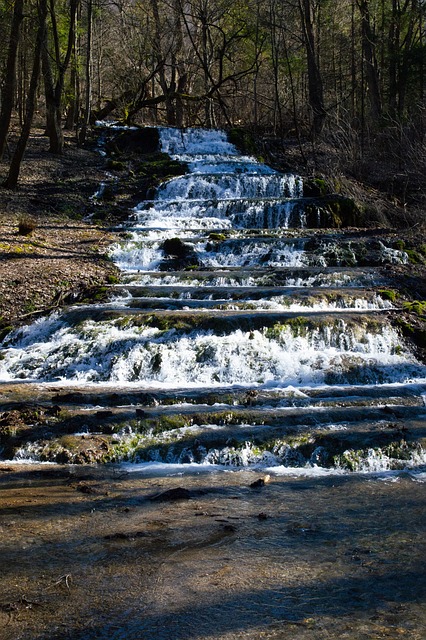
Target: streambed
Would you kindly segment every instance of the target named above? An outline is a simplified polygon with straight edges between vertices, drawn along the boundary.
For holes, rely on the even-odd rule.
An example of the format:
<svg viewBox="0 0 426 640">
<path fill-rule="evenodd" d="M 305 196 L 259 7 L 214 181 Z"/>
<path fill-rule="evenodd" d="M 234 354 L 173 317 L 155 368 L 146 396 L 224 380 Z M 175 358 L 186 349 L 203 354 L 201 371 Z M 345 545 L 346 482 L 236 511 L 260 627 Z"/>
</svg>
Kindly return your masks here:
<svg viewBox="0 0 426 640">
<path fill-rule="evenodd" d="M 423 479 L 404 472 L 385 476 L 328 474 L 301 472 L 274 476 L 264 487 L 249 487 L 257 476 L 250 472 L 190 474 L 157 477 L 154 467 L 142 473 L 135 468 L 34 467 L 3 466 L 0 477 L 2 517 L 1 636 L 3 640 L 63 638 L 115 640 L 133 638 L 185 639 L 190 638 L 352 638 L 403 638 L 421 640 L 426 631 L 424 554 L 425 496 Z M 174 501 L 165 499 L 164 492 L 180 488 L 185 497 Z"/>
</svg>

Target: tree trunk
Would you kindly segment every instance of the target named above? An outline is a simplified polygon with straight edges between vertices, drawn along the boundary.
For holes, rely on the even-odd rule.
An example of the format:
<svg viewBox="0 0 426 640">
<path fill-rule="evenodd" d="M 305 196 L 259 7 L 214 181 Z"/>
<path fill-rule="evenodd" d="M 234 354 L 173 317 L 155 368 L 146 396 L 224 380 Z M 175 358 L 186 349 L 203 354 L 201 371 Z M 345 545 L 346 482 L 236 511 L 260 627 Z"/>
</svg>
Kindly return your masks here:
<svg viewBox="0 0 426 640">
<path fill-rule="evenodd" d="M 42 66 L 45 90 L 46 110 L 46 134 L 49 138 L 50 145 L 48 150 L 52 153 L 62 155 L 64 146 L 64 140 L 61 125 L 61 119 L 60 100 L 58 100 L 56 88 L 48 49 L 47 34 L 47 29 L 45 32 L 45 39 L 42 50 Z"/>
<path fill-rule="evenodd" d="M 36 104 L 37 89 L 40 75 L 41 57 L 41 52 L 45 38 L 46 28 L 47 4 L 47 0 L 40 0 L 38 8 L 39 22 L 34 51 L 33 66 L 27 99 L 25 116 L 21 134 L 12 158 L 7 179 L 3 184 L 4 188 L 15 189 L 18 182 L 21 164 L 26 148 L 30 132 Z"/>
<path fill-rule="evenodd" d="M 312 5 L 311 0 L 299 0 L 299 7 L 302 23 L 307 58 L 309 102 L 313 113 L 313 119 L 312 130 L 314 138 L 320 135 L 324 127 L 326 116 L 326 112 L 324 104 L 322 76 L 318 65 L 316 52 L 315 39 L 312 14 Z"/>
<path fill-rule="evenodd" d="M 23 18 L 23 0 L 15 0 L 14 10 L 12 20 L 9 42 L 8 54 L 6 64 L 5 77 L 2 90 L 2 95 L 0 117 L 0 159 L 2 159 L 6 145 L 13 106 L 14 95 L 16 84 L 16 62 L 20 37 L 20 28 Z"/>
<path fill-rule="evenodd" d="M 61 104 L 63 92 L 65 76 L 67 70 L 70 62 L 74 41 L 76 14 L 78 4 L 80 0 L 71 0 L 69 11 L 70 19 L 68 33 L 67 49 L 63 60 L 60 59 L 60 50 L 59 37 L 56 19 L 54 0 L 50 0 L 50 11 L 52 26 L 52 33 L 55 55 L 55 64 L 57 76 L 56 81 L 52 70 L 51 57 L 48 47 L 47 30 L 46 33 L 44 46 L 42 50 L 42 64 L 45 87 L 46 105 L 46 130 L 50 143 L 49 152 L 61 155 L 64 149 L 64 140 L 61 119 L 62 115 L 61 110 Z"/>
<path fill-rule="evenodd" d="M 370 113 L 372 121 L 376 124 L 382 115 L 382 109 L 381 98 L 375 51 L 374 34 L 371 25 L 371 20 L 369 6 L 369 0 L 356 0 L 361 14 L 362 24 L 362 45 L 365 67 L 366 79 L 370 105 Z"/>
<path fill-rule="evenodd" d="M 165 98 L 166 116 L 167 124 L 173 127 L 176 123 L 176 114 L 173 96 L 176 94 L 176 86 L 173 77 L 169 84 L 167 80 L 165 61 L 166 63 L 166 56 L 162 50 L 161 36 L 163 31 L 161 23 L 159 9 L 157 0 L 151 0 L 151 4 L 154 17 L 155 28 L 154 41 L 154 49 L 156 57 L 159 83 Z M 175 76 L 175 67 L 172 65 L 172 75 Z"/>
<path fill-rule="evenodd" d="M 92 85 L 92 37 L 93 15 L 93 9 L 92 0 L 88 0 L 87 7 L 87 46 L 86 57 L 85 78 L 86 82 L 85 93 L 85 102 L 84 117 L 81 129 L 78 136 L 78 141 L 80 145 L 84 144 L 86 139 L 88 127 L 90 123 L 91 111 Z"/>
</svg>

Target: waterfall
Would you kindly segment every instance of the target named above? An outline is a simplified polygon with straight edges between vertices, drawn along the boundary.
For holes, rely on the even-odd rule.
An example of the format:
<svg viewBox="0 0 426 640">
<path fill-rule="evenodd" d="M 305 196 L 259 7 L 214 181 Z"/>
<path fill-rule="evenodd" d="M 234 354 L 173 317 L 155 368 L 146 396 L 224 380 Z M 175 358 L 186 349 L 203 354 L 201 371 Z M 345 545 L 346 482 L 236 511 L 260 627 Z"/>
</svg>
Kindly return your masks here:
<svg viewBox="0 0 426 640">
<path fill-rule="evenodd" d="M 5 384 L 24 382 L 48 388 L 67 385 L 78 389 L 83 398 L 101 388 L 107 406 L 114 396 L 123 397 L 121 408 L 112 408 L 106 439 L 109 459 L 223 465 L 356 467 L 352 454 L 345 453 L 345 441 L 327 446 L 327 437 L 336 429 L 348 430 L 360 420 L 380 435 L 378 425 L 389 402 L 393 402 L 407 419 L 421 418 L 426 382 L 426 367 L 418 360 L 389 319 L 395 305 L 386 294 L 386 279 L 376 266 L 406 261 L 406 254 L 391 246 L 351 232 L 307 230 L 302 178 L 278 172 L 250 157 L 241 155 L 221 131 L 160 128 L 161 150 L 189 166 L 186 174 L 163 182 L 152 201 L 142 201 L 131 214 L 124 239 L 117 240 L 109 254 L 123 272 L 122 283 L 110 287 L 110 300 L 101 304 L 74 307 L 16 330 L 3 341 L 0 354 L 0 380 Z M 365 445 L 362 435 L 357 447 L 364 450 L 356 470 L 392 465 L 390 451 Z M 48 442 L 20 447 L 18 457 L 56 458 Z M 288 429 L 302 433 L 311 425 L 310 440 L 322 445 L 300 448 L 288 439 Z M 92 428 L 84 418 L 100 400 L 94 399 L 85 410 L 75 409 L 84 429 Z M 411 461 L 424 459 L 414 440 L 406 454 Z M 165 455 L 158 452 L 166 439 L 170 446 Z"/>
</svg>

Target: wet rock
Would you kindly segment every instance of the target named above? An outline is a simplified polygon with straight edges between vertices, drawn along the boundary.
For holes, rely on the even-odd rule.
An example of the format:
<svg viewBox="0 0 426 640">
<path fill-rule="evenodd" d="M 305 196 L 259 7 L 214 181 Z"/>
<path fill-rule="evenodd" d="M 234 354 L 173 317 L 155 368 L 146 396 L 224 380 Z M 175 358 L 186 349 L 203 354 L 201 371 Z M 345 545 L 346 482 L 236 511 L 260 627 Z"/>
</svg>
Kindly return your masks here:
<svg viewBox="0 0 426 640">
<path fill-rule="evenodd" d="M 258 514 L 257 518 L 262 521 L 267 520 L 269 518 L 268 514 L 262 512 Z"/>
<path fill-rule="evenodd" d="M 191 492 L 187 489 L 180 487 L 168 490 L 150 498 L 151 501 L 160 502 L 169 502 L 181 500 L 189 500 L 191 497 Z"/>
<path fill-rule="evenodd" d="M 113 411 L 109 410 L 100 410 L 95 413 L 96 417 L 100 419 L 105 419 L 109 418 L 113 416 Z"/>
<path fill-rule="evenodd" d="M 75 393 L 71 392 L 72 393 L 58 394 L 52 397 L 52 402 L 76 403 L 83 403 L 85 399 L 84 393 L 76 392 Z"/>
<path fill-rule="evenodd" d="M 312 465 L 321 466 L 327 466 L 329 459 L 329 454 L 325 447 L 321 446 L 317 446 L 313 451 L 309 461 Z"/>
<path fill-rule="evenodd" d="M 191 266 L 200 266 L 200 262 L 196 253 L 192 247 L 178 238 L 171 238 L 165 240 L 161 247 L 166 257 L 166 259 L 162 261 L 159 268 L 164 271 L 177 270 L 181 270 Z"/>
<path fill-rule="evenodd" d="M 254 390 L 249 390 L 246 394 L 244 400 L 244 405 L 247 406 L 251 406 L 255 405 L 258 397 L 258 391 Z"/>
<path fill-rule="evenodd" d="M 108 152 L 113 152 L 127 154 L 140 154 L 153 153 L 159 150 L 159 133 L 157 128 L 148 127 L 137 129 L 132 129 L 120 132 L 111 140 L 107 143 L 106 147 Z"/>
<path fill-rule="evenodd" d="M 271 478 L 270 479 L 270 475 L 265 475 L 264 477 L 260 478 L 253 482 L 249 485 L 252 488 L 257 488 L 265 486 L 265 484 L 269 483 Z"/>
</svg>

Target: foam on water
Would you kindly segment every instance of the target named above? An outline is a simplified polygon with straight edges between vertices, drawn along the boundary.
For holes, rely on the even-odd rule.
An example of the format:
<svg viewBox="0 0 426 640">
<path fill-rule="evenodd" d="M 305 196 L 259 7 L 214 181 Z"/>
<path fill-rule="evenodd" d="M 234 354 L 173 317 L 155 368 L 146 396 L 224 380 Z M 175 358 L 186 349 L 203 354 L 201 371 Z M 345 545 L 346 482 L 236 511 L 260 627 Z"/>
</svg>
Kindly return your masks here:
<svg viewBox="0 0 426 640">
<path fill-rule="evenodd" d="M 22 336 L 18 333 L 0 362 L 0 380 L 31 379 L 46 381 L 65 379 L 81 382 L 137 382 L 148 385 L 189 387 L 239 384 L 248 385 L 260 385 L 278 381 L 297 386 L 313 383 L 319 384 L 334 379 L 340 383 L 351 382 L 355 375 L 364 382 L 391 382 L 403 379 L 424 379 L 426 371 L 410 354 L 401 350 L 399 336 L 394 330 L 385 326 L 375 334 L 361 325 L 349 327 L 343 320 L 332 326 L 325 326 L 296 335 L 291 327 L 283 326 L 247 332 L 239 330 L 223 335 L 214 335 L 212 331 L 163 331 L 152 327 L 132 325 L 131 319 L 98 322 L 90 319 L 73 326 L 52 324 L 38 333 L 36 328 L 28 329 Z"/>
</svg>

